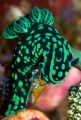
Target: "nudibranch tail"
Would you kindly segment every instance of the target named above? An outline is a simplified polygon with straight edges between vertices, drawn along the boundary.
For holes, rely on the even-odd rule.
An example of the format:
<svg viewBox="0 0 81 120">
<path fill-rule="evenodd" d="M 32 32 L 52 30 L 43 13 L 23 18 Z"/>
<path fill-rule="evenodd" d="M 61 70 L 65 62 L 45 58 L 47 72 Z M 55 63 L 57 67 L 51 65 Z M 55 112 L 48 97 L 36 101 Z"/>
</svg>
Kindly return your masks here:
<svg viewBox="0 0 81 120">
<path fill-rule="evenodd" d="M 74 66 L 79 63 L 79 58 L 77 58 L 71 61 L 71 65 Z"/>
<path fill-rule="evenodd" d="M 76 65 L 72 65 L 78 68 L 79 69 L 81 70 L 81 51 L 76 49 L 77 49 L 71 48 L 72 51 L 72 55 L 74 60 L 76 59 L 76 61 L 77 62 Z M 72 64 L 74 64 L 74 62 Z M 76 58 L 77 58 L 77 59 Z"/>
<path fill-rule="evenodd" d="M 26 88 L 21 88 L 21 92 L 13 92 L 13 96 L 12 96 L 12 99 L 10 101 L 8 105 L 8 106 L 6 111 L 5 114 L 4 114 L 5 116 L 9 116 L 17 113 L 20 112 L 26 109 L 26 104 L 27 104 L 32 89 L 32 85 L 28 85 L 28 87 L 26 86 Z M 21 93 L 22 92 L 22 94 Z M 20 83 L 21 84 L 21 83 Z M 13 85 L 14 85 L 14 84 Z M 21 86 L 21 85 L 20 85 Z M 20 90 L 19 90 L 20 91 Z"/>
</svg>

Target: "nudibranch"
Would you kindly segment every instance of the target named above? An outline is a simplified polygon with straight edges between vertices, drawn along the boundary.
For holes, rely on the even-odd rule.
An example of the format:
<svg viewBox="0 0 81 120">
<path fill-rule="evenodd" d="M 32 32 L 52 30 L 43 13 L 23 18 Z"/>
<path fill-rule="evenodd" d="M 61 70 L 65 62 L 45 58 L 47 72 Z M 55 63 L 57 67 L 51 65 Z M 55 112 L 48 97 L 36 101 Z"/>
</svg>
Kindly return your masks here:
<svg viewBox="0 0 81 120">
<path fill-rule="evenodd" d="M 3 32 L 3 36 L 7 39 L 11 39 L 19 37 L 21 38 L 13 52 L 14 52 L 11 68 L 10 79 L 13 81 L 11 93 L 11 98 L 9 102 L 8 107 L 5 113 L 6 116 L 12 115 L 25 109 L 26 104 L 27 104 L 30 93 L 32 89 L 32 82 L 29 81 L 29 74 L 34 67 L 37 66 L 38 66 L 41 73 L 41 76 L 43 80 L 47 83 L 54 84 L 58 84 L 62 82 L 71 68 L 75 64 L 79 61 L 79 58 L 75 59 L 73 58 L 72 53 L 71 47 L 68 42 L 53 26 L 53 24 L 55 20 L 52 14 L 49 10 L 45 9 L 41 9 L 37 7 L 35 7 L 34 9 L 33 7 L 31 14 L 27 17 L 21 17 L 16 21 L 15 21 L 6 27 L 5 31 Z"/>
</svg>

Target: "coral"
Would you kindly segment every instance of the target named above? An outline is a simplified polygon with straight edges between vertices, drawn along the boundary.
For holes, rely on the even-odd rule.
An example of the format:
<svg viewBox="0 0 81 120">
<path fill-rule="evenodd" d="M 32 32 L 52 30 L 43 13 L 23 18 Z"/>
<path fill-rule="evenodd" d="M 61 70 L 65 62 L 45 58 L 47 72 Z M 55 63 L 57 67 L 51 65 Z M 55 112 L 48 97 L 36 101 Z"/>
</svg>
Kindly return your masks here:
<svg viewBox="0 0 81 120">
<path fill-rule="evenodd" d="M 68 116 L 69 120 L 81 120 L 81 83 L 80 83 L 76 86 L 71 88 L 69 91 L 68 95 L 69 103 Z"/>
</svg>

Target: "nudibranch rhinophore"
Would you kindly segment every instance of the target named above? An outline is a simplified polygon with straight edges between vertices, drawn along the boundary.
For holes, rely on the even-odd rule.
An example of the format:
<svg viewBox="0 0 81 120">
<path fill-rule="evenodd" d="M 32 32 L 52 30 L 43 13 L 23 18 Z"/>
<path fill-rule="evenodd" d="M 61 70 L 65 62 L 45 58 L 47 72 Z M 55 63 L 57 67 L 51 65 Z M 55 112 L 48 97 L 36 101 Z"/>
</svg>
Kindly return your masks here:
<svg viewBox="0 0 81 120">
<path fill-rule="evenodd" d="M 24 110 L 28 100 L 32 87 L 32 82 L 29 81 L 29 79 L 28 75 L 32 69 L 36 66 L 39 66 L 39 69 L 41 73 L 42 79 L 45 80 L 46 83 L 54 84 L 58 84 L 62 82 L 62 81 L 66 76 L 71 67 L 78 62 L 79 62 L 79 58 L 74 59 L 72 55 L 72 52 L 71 47 L 68 42 L 53 26 L 53 24 L 55 20 L 52 14 L 49 10 L 45 9 L 41 9 L 37 7 L 36 7 L 34 8 L 33 8 L 31 13 L 28 18 L 26 17 L 20 17 L 19 20 L 13 22 L 12 24 L 8 25 L 3 33 L 3 36 L 7 39 L 11 39 L 15 38 L 20 37 L 21 39 L 14 50 L 13 61 L 12 61 L 10 78 L 13 82 L 12 87 L 11 98 L 9 102 L 8 107 L 5 113 L 6 116 L 14 114 L 20 111 Z"/>
</svg>

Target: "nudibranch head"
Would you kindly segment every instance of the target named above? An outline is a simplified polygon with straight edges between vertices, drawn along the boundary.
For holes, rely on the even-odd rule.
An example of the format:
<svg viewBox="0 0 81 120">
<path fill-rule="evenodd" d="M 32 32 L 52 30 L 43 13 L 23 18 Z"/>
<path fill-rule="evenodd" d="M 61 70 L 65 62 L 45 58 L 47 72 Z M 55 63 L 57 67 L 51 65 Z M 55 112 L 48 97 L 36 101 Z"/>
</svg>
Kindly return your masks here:
<svg viewBox="0 0 81 120">
<path fill-rule="evenodd" d="M 3 33 L 3 35 L 6 39 L 10 39 L 17 38 L 20 34 L 21 33 L 27 33 L 32 24 L 36 23 L 40 23 L 44 24 L 44 23 L 49 25 L 53 25 L 53 24 L 55 20 L 51 12 L 47 9 L 41 9 L 37 7 L 33 8 L 31 13 L 29 17 L 30 19 L 27 18 L 23 16 L 22 17 L 18 17 L 20 18 L 12 23 L 10 24 L 12 25 L 8 25 Z M 12 30 L 13 28 L 13 32 Z"/>
</svg>

